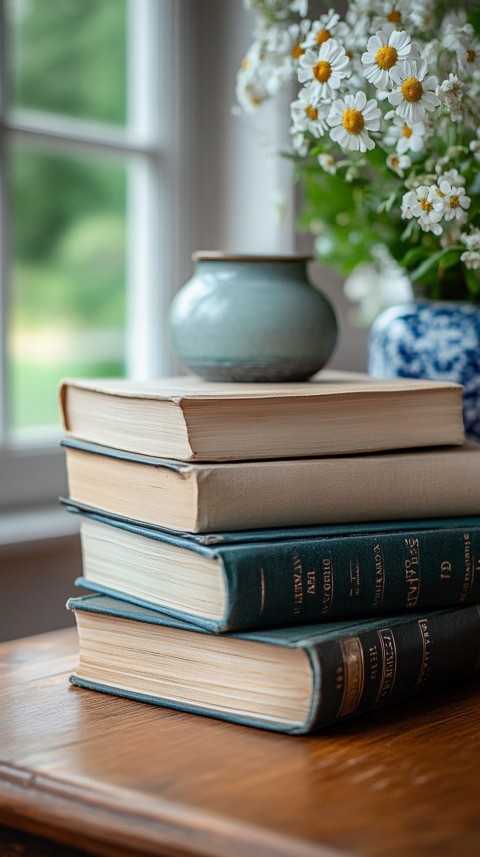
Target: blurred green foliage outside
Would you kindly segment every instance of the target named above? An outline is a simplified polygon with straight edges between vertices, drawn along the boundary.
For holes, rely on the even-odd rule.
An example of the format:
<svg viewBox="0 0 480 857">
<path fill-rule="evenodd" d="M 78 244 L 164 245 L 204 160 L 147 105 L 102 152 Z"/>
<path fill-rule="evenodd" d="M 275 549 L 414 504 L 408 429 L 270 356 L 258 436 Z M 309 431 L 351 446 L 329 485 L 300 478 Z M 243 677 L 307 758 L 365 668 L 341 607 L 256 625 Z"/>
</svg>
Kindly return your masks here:
<svg viewBox="0 0 480 857">
<path fill-rule="evenodd" d="M 41 148 L 33 139 L 30 144 L 14 142 L 10 145 L 8 166 L 13 213 L 11 226 L 14 261 L 11 288 L 9 328 L 9 376 L 11 396 L 11 429 L 50 425 L 59 422 L 56 389 L 59 378 L 67 374 L 85 375 L 122 374 L 124 370 L 126 168 L 121 161 L 72 155 Z M 14 107 L 118 125 L 126 124 L 126 0 L 10 0 L 8 5 L 11 57 L 11 93 Z"/>
</svg>

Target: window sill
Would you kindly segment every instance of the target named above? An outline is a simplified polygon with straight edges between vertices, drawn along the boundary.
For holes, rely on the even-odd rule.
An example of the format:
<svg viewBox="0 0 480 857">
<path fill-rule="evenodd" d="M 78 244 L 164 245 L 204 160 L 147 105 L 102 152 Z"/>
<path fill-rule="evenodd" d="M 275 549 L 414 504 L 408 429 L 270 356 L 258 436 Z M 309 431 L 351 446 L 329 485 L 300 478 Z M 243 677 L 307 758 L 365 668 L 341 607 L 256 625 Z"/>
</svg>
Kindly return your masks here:
<svg viewBox="0 0 480 857">
<path fill-rule="evenodd" d="M 67 513 L 65 509 L 59 506 L 51 506 L 0 514 L 0 547 L 18 545 L 29 542 L 34 542 L 67 537 L 79 534 L 79 521 L 78 516 Z"/>
</svg>

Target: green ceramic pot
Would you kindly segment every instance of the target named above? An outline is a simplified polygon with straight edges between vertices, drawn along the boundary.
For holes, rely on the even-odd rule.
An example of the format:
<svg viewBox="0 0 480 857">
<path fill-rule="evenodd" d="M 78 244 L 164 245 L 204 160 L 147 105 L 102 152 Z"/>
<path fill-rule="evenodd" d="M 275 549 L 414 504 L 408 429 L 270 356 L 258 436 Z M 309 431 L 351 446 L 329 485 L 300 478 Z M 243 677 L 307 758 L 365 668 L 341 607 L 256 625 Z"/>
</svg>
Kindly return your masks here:
<svg viewBox="0 0 480 857">
<path fill-rule="evenodd" d="M 190 371 L 207 379 L 218 381 L 304 381 L 323 367 L 331 355 L 337 338 L 337 323 L 331 304 L 308 280 L 307 263 L 311 257 L 232 255 L 210 252 L 199 252 L 192 255 L 196 265 L 194 276 L 179 292 L 172 303 L 169 322 L 171 342 L 179 359 Z"/>
</svg>

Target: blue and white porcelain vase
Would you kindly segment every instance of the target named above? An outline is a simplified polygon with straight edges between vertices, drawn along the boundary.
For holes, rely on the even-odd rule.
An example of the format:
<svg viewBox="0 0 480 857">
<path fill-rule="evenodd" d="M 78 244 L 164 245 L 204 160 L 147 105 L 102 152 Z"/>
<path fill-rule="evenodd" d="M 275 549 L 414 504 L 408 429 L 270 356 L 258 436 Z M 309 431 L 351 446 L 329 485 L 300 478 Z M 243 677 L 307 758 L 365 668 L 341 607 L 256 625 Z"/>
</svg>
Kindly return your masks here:
<svg viewBox="0 0 480 857">
<path fill-rule="evenodd" d="M 253 381 L 272 382 L 305 380 L 322 368 L 328 360 L 336 343 L 337 325 L 334 311 L 328 299 L 309 281 L 307 270 L 308 256 L 265 256 L 237 255 L 203 251 L 194 254 L 195 273 L 177 294 L 172 304 L 169 319 L 169 329 L 172 346 L 180 361 L 195 374 L 213 381 Z"/>
<path fill-rule="evenodd" d="M 369 373 L 376 377 L 407 377 L 454 381 L 464 386 L 464 423 L 467 436 L 475 440 L 480 440 L 480 304 L 475 304 L 451 301 L 423 301 L 390 307 L 379 315 L 372 326 L 369 343 Z"/>
</svg>

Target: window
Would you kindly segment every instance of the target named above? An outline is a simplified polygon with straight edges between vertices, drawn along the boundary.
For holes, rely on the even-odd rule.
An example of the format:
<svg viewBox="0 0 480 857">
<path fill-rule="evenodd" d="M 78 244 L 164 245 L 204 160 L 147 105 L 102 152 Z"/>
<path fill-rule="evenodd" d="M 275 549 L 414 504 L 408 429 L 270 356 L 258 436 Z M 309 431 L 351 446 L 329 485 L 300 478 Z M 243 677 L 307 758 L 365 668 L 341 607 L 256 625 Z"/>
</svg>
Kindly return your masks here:
<svg viewBox="0 0 480 857">
<path fill-rule="evenodd" d="M 190 0 L 0 0 L 0 256 L 1 260 L 0 305 L 0 508 L 55 500 L 63 486 L 63 455 L 57 446 L 60 434 L 56 388 L 62 375 L 124 375 L 146 377 L 171 372 L 171 359 L 165 335 L 165 317 L 173 292 L 186 278 L 191 247 L 189 228 L 193 212 L 190 172 L 194 166 L 189 152 L 193 65 L 186 50 L 195 15 Z"/>
</svg>

